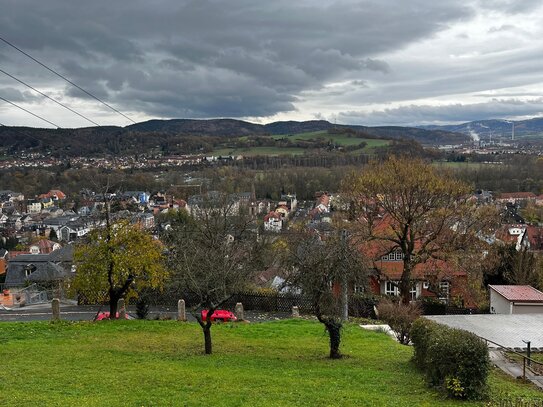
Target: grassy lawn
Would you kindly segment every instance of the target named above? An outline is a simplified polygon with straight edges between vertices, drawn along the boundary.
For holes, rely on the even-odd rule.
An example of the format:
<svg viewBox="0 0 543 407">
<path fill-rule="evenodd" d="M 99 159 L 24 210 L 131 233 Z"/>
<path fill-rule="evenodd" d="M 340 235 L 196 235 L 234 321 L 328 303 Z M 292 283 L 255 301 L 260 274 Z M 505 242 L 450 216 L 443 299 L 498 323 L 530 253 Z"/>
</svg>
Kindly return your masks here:
<svg viewBox="0 0 543 407">
<path fill-rule="evenodd" d="M 210 356 L 202 356 L 202 336 L 198 325 L 168 321 L 116 321 L 69 323 L 0 323 L 0 338 L 3 365 L 0 386 L 0 403 L 12 406 L 323 406 L 371 405 L 376 406 L 418 406 L 489 405 L 484 403 L 460 402 L 444 399 L 442 395 L 427 387 L 422 376 L 411 364 L 412 348 L 400 345 L 382 333 L 364 331 L 354 324 L 345 329 L 342 350 L 346 358 L 334 361 L 327 359 L 327 339 L 321 325 L 315 322 L 299 320 L 289 320 L 255 324 L 222 324 L 213 327 L 215 353 Z M 529 386 L 520 384 L 494 371 L 491 376 L 492 397 L 510 396 L 539 397 L 543 394 Z"/>
</svg>

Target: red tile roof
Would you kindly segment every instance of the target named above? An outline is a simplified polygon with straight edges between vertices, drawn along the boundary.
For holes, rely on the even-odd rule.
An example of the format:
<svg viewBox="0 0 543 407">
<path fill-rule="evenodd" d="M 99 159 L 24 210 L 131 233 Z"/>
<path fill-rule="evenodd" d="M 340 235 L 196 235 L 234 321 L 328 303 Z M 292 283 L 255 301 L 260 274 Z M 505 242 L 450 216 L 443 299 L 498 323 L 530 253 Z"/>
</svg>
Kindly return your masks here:
<svg viewBox="0 0 543 407">
<path fill-rule="evenodd" d="M 505 298 L 510 301 L 517 302 L 539 302 L 543 303 L 543 292 L 540 291 L 528 285 L 489 285 L 489 287 Z"/>
</svg>

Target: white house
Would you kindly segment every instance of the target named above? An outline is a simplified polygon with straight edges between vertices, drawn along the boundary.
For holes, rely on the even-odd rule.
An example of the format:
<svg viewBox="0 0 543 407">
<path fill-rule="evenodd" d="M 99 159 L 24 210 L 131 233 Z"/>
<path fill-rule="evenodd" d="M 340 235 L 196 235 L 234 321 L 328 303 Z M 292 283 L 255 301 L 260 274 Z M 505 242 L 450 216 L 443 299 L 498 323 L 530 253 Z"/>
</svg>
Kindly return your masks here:
<svg viewBox="0 0 543 407">
<path fill-rule="evenodd" d="M 496 314 L 529 314 L 539 313 L 543 314 L 543 292 L 540 291 L 528 285 L 489 285 L 490 295 L 490 312 Z"/>
<path fill-rule="evenodd" d="M 277 212 L 272 211 L 265 216 L 264 221 L 264 230 L 278 233 L 281 231 L 282 227 L 282 219 L 281 215 Z"/>
</svg>

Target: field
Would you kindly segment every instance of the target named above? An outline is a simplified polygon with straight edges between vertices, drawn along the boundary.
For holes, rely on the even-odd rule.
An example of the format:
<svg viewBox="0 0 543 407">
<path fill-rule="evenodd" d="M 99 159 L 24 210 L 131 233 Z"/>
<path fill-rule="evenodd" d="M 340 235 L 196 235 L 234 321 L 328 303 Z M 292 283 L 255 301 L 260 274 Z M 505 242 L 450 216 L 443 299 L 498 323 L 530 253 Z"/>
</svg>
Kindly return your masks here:
<svg viewBox="0 0 543 407">
<path fill-rule="evenodd" d="M 299 140 L 308 141 L 306 140 L 318 139 L 331 140 L 338 145 L 349 146 L 357 145 L 363 142 L 367 143 L 366 149 L 371 149 L 388 145 L 390 141 L 381 139 L 372 139 L 351 137 L 347 134 L 330 134 L 326 131 L 315 131 L 317 132 L 312 132 L 289 135 L 276 135 L 271 137 L 277 140 L 284 138 L 294 141 Z"/>
<path fill-rule="evenodd" d="M 489 404 L 448 400 L 435 391 L 427 387 L 422 376 L 411 363 L 412 348 L 398 344 L 383 333 L 365 331 L 353 324 L 345 328 L 342 350 L 346 357 L 341 360 L 327 360 L 327 339 L 321 325 L 312 321 L 288 320 L 255 324 L 221 324 L 213 327 L 215 354 L 208 356 L 202 355 L 202 336 L 198 325 L 171 321 L 116 321 L 69 323 L 1 323 L 0 328 L 0 341 L 2 348 L 2 377 L 0 381 L 0 401 L 3 405 L 34 406 L 342 406 L 362 405 L 383 406 L 468 406 Z M 492 397 L 539 397 L 543 394 L 527 385 L 517 383 L 497 372 L 491 374 Z"/>
<path fill-rule="evenodd" d="M 284 147 L 279 145 L 280 140 L 286 139 L 292 142 L 303 141 L 307 142 L 316 141 L 322 142 L 323 141 L 327 142 L 331 140 L 334 144 L 345 147 L 357 146 L 363 142 L 367 145 L 363 148 L 354 150 L 353 152 L 370 154 L 374 152 L 375 148 L 383 147 L 389 144 L 389 140 L 350 137 L 346 134 L 330 134 L 326 131 L 317 131 L 290 135 L 280 135 L 270 136 L 270 138 L 277 141 L 278 146 L 270 146 L 239 148 L 217 146 L 210 154 L 217 156 L 220 155 L 242 155 L 246 156 L 265 155 L 297 155 L 311 152 L 316 150 L 309 146 L 307 148 L 297 147 Z M 239 141 L 248 141 L 248 136 L 243 136 L 235 139 Z"/>
<path fill-rule="evenodd" d="M 215 156 L 240 155 L 246 156 L 267 155 L 271 155 L 275 156 L 280 155 L 296 155 L 303 154 L 308 150 L 301 148 L 292 148 L 270 147 L 252 147 L 248 148 L 241 148 L 237 149 L 233 148 L 220 148 L 213 150 L 210 154 Z"/>
</svg>

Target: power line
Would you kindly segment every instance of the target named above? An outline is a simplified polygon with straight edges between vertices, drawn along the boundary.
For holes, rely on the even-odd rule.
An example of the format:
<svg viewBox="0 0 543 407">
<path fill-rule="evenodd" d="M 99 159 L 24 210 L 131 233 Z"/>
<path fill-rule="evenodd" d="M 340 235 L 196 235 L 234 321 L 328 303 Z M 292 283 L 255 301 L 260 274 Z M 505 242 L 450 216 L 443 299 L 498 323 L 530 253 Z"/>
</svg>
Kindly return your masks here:
<svg viewBox="0 0 543 407">
<path fill-rule="evenodd" d="M 54 123 L 20 106 L 0 96 L 0 100 L 2 100 L 26 112 L 37 118 L 38 118 L 58 128 L 62 128 L 61 127 Z"/>
<path fill-rule="evenodd" d="M 135 124 L 137 123 L 132 119 L 107 103 L 76 84 L 61 74 L 54 70 L 24 51 L 5 39 L 0 36 L 0 40 L 6 44 L 20 52 L 49 71 L 56 75 L 78 89 L 99 102 L 107 107 L 125 118 Z"/>
<path fill-rule="evenodd" d="M 1 69 L 0 68 L 0 72 L 1 72 L 20 83 L 38 93 L 48 99 L 52 101 L 86 120 L 97 126 L 101 126 L 99 124 L 80 113 L 74 110 L 62 103 L 49 96 L 21 80 Z"/>
<path fill-rule="evenodd" d="M 31 138 L 39 142 L 42 142 L 42 140 L 41 140 L 36 137 L 26 133 L 22 132 L 18 130 L 12 126 L 8 126 L 2 123 L 0 123 L 0 126 L 4 127 L 21 135 L 25 137 Z"/>
</svg>

